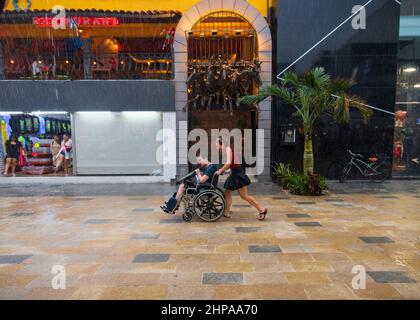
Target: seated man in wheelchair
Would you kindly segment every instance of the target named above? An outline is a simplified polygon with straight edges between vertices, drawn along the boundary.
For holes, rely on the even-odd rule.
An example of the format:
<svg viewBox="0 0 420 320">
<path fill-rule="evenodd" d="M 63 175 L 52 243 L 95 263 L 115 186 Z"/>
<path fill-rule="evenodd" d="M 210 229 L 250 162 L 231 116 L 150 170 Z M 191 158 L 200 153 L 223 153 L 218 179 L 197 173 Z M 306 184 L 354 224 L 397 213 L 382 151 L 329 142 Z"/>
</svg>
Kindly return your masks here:
<svg viewBox="0 0 420 320">
<path fill-rule="evenodd" d="M 187 188 L 192 188 L 196 187 L 201 184 L 210 183 L 213 181 L 214 173 L 218 170 L 218 166 L 209 162 L 208 158 L 201 156 L 197 156 L 197 163 L 201 166 L 189 174 L 182 179 L 179 185 L 178 190 L 161 208 L 164 212 L 170 214 L 174 214 L 179 205 L 179 204 L 183 197 Z"/>
</svg>

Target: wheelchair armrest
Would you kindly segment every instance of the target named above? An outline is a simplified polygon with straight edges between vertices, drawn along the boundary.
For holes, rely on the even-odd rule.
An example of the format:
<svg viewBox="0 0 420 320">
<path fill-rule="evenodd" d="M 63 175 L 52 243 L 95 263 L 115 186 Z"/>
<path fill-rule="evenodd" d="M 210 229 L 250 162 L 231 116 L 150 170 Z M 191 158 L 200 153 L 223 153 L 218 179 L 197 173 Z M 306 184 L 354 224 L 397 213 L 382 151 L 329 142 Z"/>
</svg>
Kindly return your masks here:
<svg viewBox="0 0 420 320">
<path fill-rule="evenodd" d="M 215 188 L 213 184 L 211 183 L 201 183 L 197 185 L 197 189 L 202 188 L 214 189 Z"/>
</svg>

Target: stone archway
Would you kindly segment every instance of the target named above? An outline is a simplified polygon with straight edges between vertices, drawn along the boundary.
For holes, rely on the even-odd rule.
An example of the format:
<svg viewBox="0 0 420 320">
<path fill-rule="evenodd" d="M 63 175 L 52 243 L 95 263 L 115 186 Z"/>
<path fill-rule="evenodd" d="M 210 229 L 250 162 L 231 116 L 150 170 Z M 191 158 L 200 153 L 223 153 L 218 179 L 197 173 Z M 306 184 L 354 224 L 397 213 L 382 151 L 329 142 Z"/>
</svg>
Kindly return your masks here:
<svg viewBox="0 0 420 320">
<path fill-rule="evenodd" d="M 261 78 L 264 86 L 272 84 L 272 42 L 270 29 L 263 15 L 254 7 L 246 1 L 242 0 L 202 0 L 196 4 L 187 11 L 183 15 L 177 26 L 174 39 L 174 66 L 175 96 L 176 114 L 177 122 L 182 121 L 187 121 L 187 114 L 183 109 L 188 99 L 186 80 L 188 76 L 188 69 L 187 65 L 188 59 L 187 43 L 185 32 L 192 29 L 195 23 L 208 14 L 218 11 L 228 11 L 236 13 L 245 18 L 253 27 L 257 34 L 258 46 L 258 58 L 262 62 L 261 69 Z M 271 149 L 271 99 L 268 99 L 259 104 L 258 129 L 264 129 L 264 153 L 258 153 L 259 161 L 264 161 L 264 171 L 262 176 L 268 177 L 270 173 Z M 188 140 L 187 142 L 188 129 L 186 125 L 177 125 L 178 146 L 177 146 L 179 166 L 177 171 L 178 175 L 184 174 L 188 169 L 186 156 L 187 158 Z M 259 149 L 258 144 L 263 141 L 257 139 L 257 149 Z"/>
</svg>

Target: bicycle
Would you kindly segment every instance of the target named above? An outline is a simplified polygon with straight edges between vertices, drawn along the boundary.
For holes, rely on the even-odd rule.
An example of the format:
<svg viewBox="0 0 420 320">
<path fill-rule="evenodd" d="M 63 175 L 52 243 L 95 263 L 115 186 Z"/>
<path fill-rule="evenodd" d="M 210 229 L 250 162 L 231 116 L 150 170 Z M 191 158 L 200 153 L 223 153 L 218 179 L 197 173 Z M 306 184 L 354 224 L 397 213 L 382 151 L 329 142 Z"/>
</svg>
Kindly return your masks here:
<svg viewBox="0 0 420 320">
<path fill-rule="evenodd" d="M 332 163 L 328 169 L 330 178 L 334 178 L 338 179 L 340 183 L 344 183 L 347 179 L 349 175 L 353 168 L 356 168 L 357 170 L 363 177 L 368 179 L 373 182 L 382 182 L 389 177 L 389 166 L 382 161 L 376 156 L 369 157 L 368 160 L 369 162 L 364 161 L 364 155 L 354 153 L 350 150 L 346 150 L 351 157 L 349 161 L 344 161 L 343 159 L 337 160 Z"/>
</svg>

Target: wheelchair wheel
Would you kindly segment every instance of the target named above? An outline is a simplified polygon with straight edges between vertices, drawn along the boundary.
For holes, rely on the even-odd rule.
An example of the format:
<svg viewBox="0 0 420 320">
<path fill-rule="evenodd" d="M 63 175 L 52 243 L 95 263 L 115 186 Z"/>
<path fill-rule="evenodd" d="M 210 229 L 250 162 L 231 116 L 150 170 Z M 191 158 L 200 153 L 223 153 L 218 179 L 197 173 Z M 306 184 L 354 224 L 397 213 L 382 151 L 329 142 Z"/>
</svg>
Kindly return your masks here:
<svg viewBox="0 0 420 320">
<path fill-rule="evenodd" d="M 183 219 L 185 222 L 189 222 L 192 221 L 193 217 L 192 213 L 188 212 L 185 212 L 183 215 Z"/>
<path fill-rule="evenodd" d="M 213 190 L 206 190 L 199 193 L 196 197 L 193 204 L 193 209 L 195 214 L 202 220 L 208 222 L 216 221 L 223 215 L 226 205 L 224 197 L 219 191 Z"/>
</svg>

